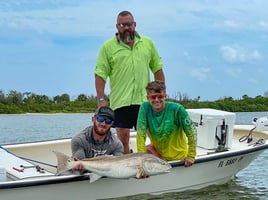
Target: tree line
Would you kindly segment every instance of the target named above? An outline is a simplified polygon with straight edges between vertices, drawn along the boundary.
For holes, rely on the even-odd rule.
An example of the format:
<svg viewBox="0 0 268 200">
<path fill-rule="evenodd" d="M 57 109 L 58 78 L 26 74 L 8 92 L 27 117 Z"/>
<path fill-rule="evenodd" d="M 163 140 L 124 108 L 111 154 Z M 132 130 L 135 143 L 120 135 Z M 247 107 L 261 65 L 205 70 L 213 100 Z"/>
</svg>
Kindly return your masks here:
<svg viewBox="0 0 268 200">
<path fill-rule="evenodd" d="M 33 113 L 60 113 L 58 112 L 67 113 L 89 113 L 94 112 L 97 106 L 96 102 L 97 98 L 93 95 L 89 96 L 82 94 L 78 95 L 76 99 L 71 100 L 70 95 L 66 93 L 59 95 L 55 96 L 51 98 L 46 95 L 39 95 L 34 93 L 28 92 L 24 92 L 24 93 L 13 90 L 11 90 L 8 94 L 4 94 L 0 89 L 0 114 L 10 114 Z"/>
<path fill-rule="evenodd" d="M 71 99 L 69 94 L 65 93 L 60 95 L 55 96 L 51 98 L 46 95 L 39 95 L 34 93 L 28 92 L 24 92 L 24 93 L 13 90 L 6 94 L 0 89 L 0 114 L 11 114 L 34 113 L 90 113 L 94 112 L 97 107 L 97 97 L 93 95 L 79 94 L 75 99 Z M 219 99 L 215 101 L 201 101 L 199 96 L 194 99 L 190 99 L 187 94 L 182 94 L 179 92 L 172 96 L 168 96 L 168 100 L 180 103 L 186 108 L 210 108 L 232 112 L 257 112 L 268 111 L 268 92 L 264 93 L 264 97 L 260 95 L 253 98 L 246 95 L 244 95 L 239 99 L 234 99 L 231 97 L 224 97 Z M 109 96 L 104 97 L 109 100 Z"/>
</svg>

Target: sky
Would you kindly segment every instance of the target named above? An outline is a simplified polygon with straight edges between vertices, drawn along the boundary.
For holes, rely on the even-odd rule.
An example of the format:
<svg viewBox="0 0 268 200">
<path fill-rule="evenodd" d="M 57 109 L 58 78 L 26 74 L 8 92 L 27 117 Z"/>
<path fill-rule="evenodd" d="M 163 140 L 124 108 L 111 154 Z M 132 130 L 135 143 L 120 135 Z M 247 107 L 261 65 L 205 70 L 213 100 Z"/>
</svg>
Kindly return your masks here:
<svg viewBox="0 0 268 200">
<path fill-rule="evenodd" d="M 167 94 L 171 97 L 176 97 L 179 93 L 193 99 L 199 96 L 201 101 L 212 101 L 228 97 L 235 99 L 240 99 L 245 95 L 253 98 L 268 92 L 268 10 L 268 0 L 182 0 L 178 1 L 168 0 L 73 0 L 0 0 L 0 89 L 6 94 L 12 90 L 20 92 L 30 92 L 41 95 L 52 97 L 66 93 L 75 99 L 79 94 L 96 95 L 94 81 L 94 72 L 97 56 L 102 44 L 113 36 L 117 30 L 115 26 L 117 15 L 120 11 L 127 10 L 131 11 L 137 24 L 136 30 L 141 35 L 146 35 L 152 39 L 163 61 L 163 68 L 166 78 Z M 104 91 L 108 94 L 110 90 L 108 83 Z"/>
</svg>

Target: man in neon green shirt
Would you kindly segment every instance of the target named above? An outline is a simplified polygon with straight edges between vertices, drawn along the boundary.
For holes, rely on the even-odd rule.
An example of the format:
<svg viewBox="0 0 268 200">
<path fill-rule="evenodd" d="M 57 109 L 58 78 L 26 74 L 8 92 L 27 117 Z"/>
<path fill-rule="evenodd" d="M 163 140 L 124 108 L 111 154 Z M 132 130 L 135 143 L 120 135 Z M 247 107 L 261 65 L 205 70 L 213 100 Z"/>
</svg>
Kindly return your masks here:
<svg viewBox="0 0 268 200">
<path fill-rule="evenodd" d="M 139 108 L 141 103 L 146 100 L 146 94 L 145 87 L 150 81 L 150 70 L 154 75 L 155 80 L 165 81 L 162 69 L 162 62 L 158 53 L 152 41 L 147 37 L 141 36 L 135 31 L 136 23 L 132 14 L 128 11 L 123 11 L 118 14 L 116 27 L 118 31 L 114 37 L 104 43 L 100 50 L 95 69 L 95 84 L 98 101 L 98 106 L 102 106 L 107 105 L 106 99 L 104 99 L 104 90 L 108 77 L 110 80 L 110 93 L 109 97 L 110 103 L 110 107 L 115 111 L 115 118 L 114 125 L 116 128 L 117 135 L 123 144 L 124 146 L 124 153 L 129 153 L 129 134 L 132 127 L 136 128 L 137 119 Z"/>
<path fill-rule="evenodd" d="M 158 81 L 152 81 L 146 88 L 148 102 L 144 102 L 141 106 L 139 112 L 137 124 L 137 148 L 138 152 L 149 152 L 165 160 L 185 160 L 185 167 L 191 166 L 194 162 L 196 154 L 196 142 L 197 134 L 196 129 L 183 106 L 177 103 L 165 101 L 166 95 L 165 84 Z M 145 143 L 147 134 L 150 138 L 151 144 L 146 147 Z"/>
</svg>

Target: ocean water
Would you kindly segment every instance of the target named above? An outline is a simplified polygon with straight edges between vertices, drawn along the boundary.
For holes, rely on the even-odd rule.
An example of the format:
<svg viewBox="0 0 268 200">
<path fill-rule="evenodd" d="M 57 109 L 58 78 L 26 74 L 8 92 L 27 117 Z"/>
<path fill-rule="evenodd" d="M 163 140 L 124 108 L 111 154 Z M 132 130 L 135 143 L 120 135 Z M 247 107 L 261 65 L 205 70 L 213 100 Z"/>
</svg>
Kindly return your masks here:
<svg viewBox="0 0 268 200">
<path fill-rule="evenodd" d="M 6 144 L 45 140 L 71 137 L 75 135 L 87 126 L 91 124 L 91 120 L 92 114 L 33 114 L 11 115 L 0 114 L 0 145 Z M 220 200 L 268 200 L 268 150 L 266 150 L 246 168 L 238 173 L 234 179 L 224 185 L 214 186 L 210 186 L 199 190 L 179 192 L 177 193 L 169 193 L 155 196 L 147 194 L 128 197 L 118 198 L 116 199 L 125 200 L 138 200 L 142 199 L 147 200 L 163 199 L 167 200 L 188 199 L 194 199 L 205 200 L 209 199 Z M 251 124 L 253 119 L 261 117 L 268 116 L 268 112 L 240 112 L 236 114 L 236 124 Z"/>
</svg>

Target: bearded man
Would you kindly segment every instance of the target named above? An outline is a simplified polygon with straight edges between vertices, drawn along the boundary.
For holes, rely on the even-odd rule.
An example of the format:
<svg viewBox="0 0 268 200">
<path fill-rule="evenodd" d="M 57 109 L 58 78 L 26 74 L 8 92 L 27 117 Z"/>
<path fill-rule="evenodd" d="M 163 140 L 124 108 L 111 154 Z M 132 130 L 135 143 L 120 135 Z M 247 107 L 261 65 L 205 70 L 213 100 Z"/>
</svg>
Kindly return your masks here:
<svg viewBox="0 0 268 200">
<path fill-rule="evenodd" d="M 117 32 L 114 37 L 105 42 L 101 48 L 99 54 L 96 64 L 95 73 L 95 86 L 98 99 L 98 106 L 110 105 L 115 113 L 115 120 L 113 125 L 116 129 L 117 135 L 124 147 L 124 153 L 126 154 L 132 152 L 129 148 L 130 129 L 136 128 L 137 119 L 140 106 L 146 99 L 146 93 L 145 88 L 150 81 L 150 71 L 154 75 L 154 79 L 164 82 L 165 80 L 164 74 L 162 68 L 162 62 L 154 44 L 151 39 L 145 36 L 140 36 L 135 29 L 136 29 L 136 22 L 131 12 L 127 11 L 123 11 L 118 14 L 116 24 Z M 105 97 L 104 90 L 108 77 L 110 80 L 110 86 L 109 103 Z"/>
<path fill-rule="evenodd" d="M 73 158 L 81 160 L 82 159 L 95 157 L 103 155 L 111 155 L 118 156 L 123 154 L 123 146 L 120 140 L 110 130 L 113 124 L 114 120 L 114 111 L 110 107 L 106 106 L 102 106 L 97 109 L 92 119 L 93 126 L 89 126 L 82 130 L 79 134 L 72 138 L 71 142 L 72 156 Z"/>
</svg>

